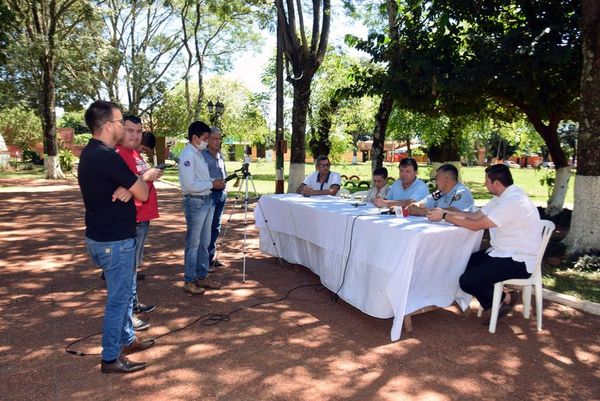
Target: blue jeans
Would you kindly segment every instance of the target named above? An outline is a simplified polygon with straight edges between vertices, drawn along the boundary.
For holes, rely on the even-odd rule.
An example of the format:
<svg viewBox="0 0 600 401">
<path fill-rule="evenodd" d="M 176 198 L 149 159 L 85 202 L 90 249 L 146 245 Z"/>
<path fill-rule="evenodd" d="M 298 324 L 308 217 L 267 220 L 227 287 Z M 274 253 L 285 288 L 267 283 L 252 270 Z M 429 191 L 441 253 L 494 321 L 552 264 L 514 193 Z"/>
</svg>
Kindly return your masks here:
<svg viewBox="0 0 600 401">
<path fill-rule="evenodd" d="M 223 191 L 213 191 L 212 195 L 213 205 L 213 216 L 211 228 L 211 238 L 210 243 L 208 247 L 209 257 L 210 262 L 214 259 L 215 252 L 215 248 L 216 241 L 219 235 L 221 227 L 221 219 L 226 201 L 226 193 Z"/>
<path fill-rule="evenodd" d="M 208 274 L 209 256 L 208 252 L 211 236 L 211 227 L 213 215 L 212 201 L 211 194 L 203 198 L 195 198 L 184 196 L 183 205 L 187 228 L 185 243 L 184 268 L 184 282 L 188 283 L 198 279 L 204 279 Z"/>
<path fill-rule="evenodd" d="M 133 238 L 119 241 L 99 242 L 86 238 L 87 249 L 92 260 L 103 269 L 107 288 L 107 296 L 103 324 L 102 347 L 102 359 L 106 361 L 117 359 L 121 353 L 121 346 L 132 344 L 135 338 L 132 321 L 132 291 L 135 285 L 135 262 L 136 240 Z"/>
<path fill-rule="evenodd" d="M 144 252 L 144 247 L 147 235 L 149 229 L 150 221 L 145 221 L 141 222 L 138 222 L 136 226 L 136 244 L 135 259 L 135 263 L 136 273 L 141 263 L 143 258 Z M 137 274 L 134 275 L 133 298 L 134 306 L 138 303 L 137 290 Z"/>
</svg>

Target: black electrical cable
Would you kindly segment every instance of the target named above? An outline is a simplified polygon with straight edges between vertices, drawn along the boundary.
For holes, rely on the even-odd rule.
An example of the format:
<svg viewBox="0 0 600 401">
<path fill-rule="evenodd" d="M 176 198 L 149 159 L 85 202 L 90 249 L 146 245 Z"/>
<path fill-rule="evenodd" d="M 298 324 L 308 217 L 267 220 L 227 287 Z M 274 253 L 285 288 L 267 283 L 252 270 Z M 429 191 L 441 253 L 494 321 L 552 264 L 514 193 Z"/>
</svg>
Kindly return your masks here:
<svg viewBox="0 0 600 401">
<path fill-rule="evenodd" d="M 183 326 L 165 333 L 153 338 L 153 341 L 171 334 L 179 332 L 190 327 L 198 322 L 204 326 L 212 326 L 224 322 L 230 321 L 231 317 L 234 313 L 264 305 L 276 303 L 286 300 L 292 292 L 302 288 L 314 287 L 316 291 L 321 291 L 322 284 L 304 284 L 288 290 L 284 296 L 272 300 L 259 302 L 248 306 L 243 306 L 233 310 L 225 314 L 206 313 L 200 316 Z M 99 356 L 99 353 L 85 353 L 81 351 L 69 349 L 74 345 L 94 336 L 102 334 L 101 332 L 97 332 L 76 340 L 70 343 L 65 346 L 65 352 L 78 356 Z"/>
<path fill-rule="evenodd" d="M 338 298 L 339 300 L 339 293 L 344 285 L 346 276 L 347 268 L 349 261 L 352 249 L 352 242 L 353 238 L 354 226 L 358 217 L 365 216 L 363 215 L 356 215 L 358 216 L 354 216 L 351 227 L 350 240 L 348 253 L 344 267 L 342 278 L 342 281 L 338 289 L 331 297 L 332 301 L 337 301 Z"/>
</svg>

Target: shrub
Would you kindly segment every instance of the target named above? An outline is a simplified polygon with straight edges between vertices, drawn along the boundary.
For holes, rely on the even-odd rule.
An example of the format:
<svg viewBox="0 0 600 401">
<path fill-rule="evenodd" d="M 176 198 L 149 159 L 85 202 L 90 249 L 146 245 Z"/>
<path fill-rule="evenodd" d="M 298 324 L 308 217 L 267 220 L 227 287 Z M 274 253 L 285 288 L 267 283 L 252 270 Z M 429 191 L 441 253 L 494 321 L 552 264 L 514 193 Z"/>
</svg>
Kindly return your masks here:
<svg viewBox="0 0 600 401">
<path fill-rule="evenodd" d="M 22 156 L 22 161 L 25 162 L 29 162 L 33 164 L 34 165 L 43 165 L 43 160 L 41 156 L 36 152 L 30 149 L 24 149 Z"/>
<path fill-rule="evenodd" d="M 74 138 L 74 144 L 79 145 L 87 145 L 92 136 L 91 134 L 87 133 L 83 134 L 75 135 Z"/>
<path fill-rule="evenodd" d="M 76 158 L 72 151 L 68 149 L 61 149 L 58 156 L 59 160 L 59 163 L 61 168 L 63 172 L 68 172 L 72 171 L 74 162 L 75 162 L 75 158 Z"/>
</svg>

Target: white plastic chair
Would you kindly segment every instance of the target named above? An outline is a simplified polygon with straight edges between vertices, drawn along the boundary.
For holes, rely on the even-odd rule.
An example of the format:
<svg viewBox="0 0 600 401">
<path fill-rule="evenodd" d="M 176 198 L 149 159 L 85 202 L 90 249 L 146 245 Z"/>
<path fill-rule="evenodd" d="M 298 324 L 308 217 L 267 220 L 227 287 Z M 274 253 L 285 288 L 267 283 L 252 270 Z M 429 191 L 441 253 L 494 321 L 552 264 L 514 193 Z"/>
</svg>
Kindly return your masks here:
<svg viewBox="0 0 600 401">
<path fill-rule="evenodd" d="M 353 200 L 362 201 L 365 199 L 368 194 L 368 191 L 357 191 L 351 195 L 351 199 Z"/>
<path fill-rule="evenodd" d="M 350 191 L 346 188 L 341 188 L 336 195 L 338 197 L 346 198 L 350 198 L 351 196 L 351 195 Z"/>
<path fill-rule="evenodd" d="M 514 285 L 523 287 L 523 317 L 529 320 L 531 305 L 532 286 L 536 287 L 535 288 L 537 330 L 542 331 L 543 298 L 542 293 L 542 261 L 544 253 L 552 233 L 555 228 L 555 224 L 547 220 L 542 220 L 542 240 L 538 252 L 538 258 L 533 274 L 527 279 L 511 279 L 501 282 L 495 283 L 489 329 L 489 333 L 495 333 L 501 301 L 501 297 L 504 285 Z M 481 317 L 483 309 L 480 305 L 477 316 Z"/>
</svg>

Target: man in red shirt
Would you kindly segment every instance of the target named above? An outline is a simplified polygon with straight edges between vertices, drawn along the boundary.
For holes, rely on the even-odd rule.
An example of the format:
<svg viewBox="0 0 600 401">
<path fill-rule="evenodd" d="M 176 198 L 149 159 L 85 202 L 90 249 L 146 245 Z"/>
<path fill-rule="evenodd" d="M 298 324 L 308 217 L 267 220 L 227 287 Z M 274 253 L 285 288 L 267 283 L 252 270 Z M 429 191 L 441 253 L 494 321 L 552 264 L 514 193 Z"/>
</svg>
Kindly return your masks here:
<svg viewBox="0 0 600 401">
<path fill-rule="evenodd" d="M 124 126 L 125 134 L 121 143 L 116 146 L 116 151 L 123 159 L 131 171 L 147 183 L 149 192 L 148 200 L 144 202 L 135 201 L 136 211 L 136 244 L 135 263 L 136 271 L 142 262 L 144 246 L 151 219 L 159 218 L 157 198 L 157 193 L 152 181 L 154 181 L 162 176 L 162 170 L 155 168 L 151 168 L 136 150 L 140 144 L 142 139 L 142 122 L 139 117 L 130 115 L 124 117 L 125 124 Z M 150 312 L 155 309 L 155 305 L 145 305 L 138 301 L 137 290 L 137 283 L 134 288 L 133 299 L 134 304 L 133 309 L 134 313 L 139 313 Z M 149 324 L 138 318 L 133 321 L 135 330 L 144 330 L 148 328 Z"/>
</svg>

